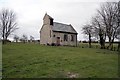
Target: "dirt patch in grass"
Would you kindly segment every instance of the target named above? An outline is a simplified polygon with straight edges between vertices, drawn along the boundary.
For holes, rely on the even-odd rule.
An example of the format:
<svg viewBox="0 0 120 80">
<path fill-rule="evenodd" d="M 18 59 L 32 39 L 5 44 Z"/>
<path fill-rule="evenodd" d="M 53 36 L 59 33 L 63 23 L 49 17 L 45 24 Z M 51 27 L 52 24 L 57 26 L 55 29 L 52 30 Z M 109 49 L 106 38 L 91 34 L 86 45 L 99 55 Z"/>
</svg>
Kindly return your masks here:
<svg viewBox="0 0 120 80">
<path fill-rule="evenodd" d="M 78 73 L 68 72 L 67 73 L 67 78 L 78 78 Z"/>
</svg>

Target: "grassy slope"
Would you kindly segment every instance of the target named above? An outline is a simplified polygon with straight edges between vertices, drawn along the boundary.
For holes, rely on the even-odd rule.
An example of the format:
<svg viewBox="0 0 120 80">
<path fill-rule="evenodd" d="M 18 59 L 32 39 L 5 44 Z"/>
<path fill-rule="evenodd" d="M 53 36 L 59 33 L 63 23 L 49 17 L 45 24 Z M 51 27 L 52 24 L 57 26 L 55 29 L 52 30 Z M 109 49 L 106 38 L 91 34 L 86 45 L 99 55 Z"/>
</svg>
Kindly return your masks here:
<svg viewBox="0 0 120 80">
<path fill-rule="evenodd" d="M 0 40 L 0 78 L 1 80 L 2 72 L 2 42 Z"/>
<path fill-rule="evenodd" d="M 66 77 L 66 76 L 68 72 L 77 73 L 79 77 L 83 77 L 81 78 L 88 77 L 117 77 L 118 62 L 118 58 L 116 52 L 105 50 L 95 49 L 83 48 L 65 47 L 57 47 L 45 46 L 41 46 L 38 44 L 8 44 L 3 46 L 3 77 L 7 77 L 12 78 L 16 77 L 19 78 L 25 78 L 23 77 L 31 78 L 50 77 Z"/>
</svg>

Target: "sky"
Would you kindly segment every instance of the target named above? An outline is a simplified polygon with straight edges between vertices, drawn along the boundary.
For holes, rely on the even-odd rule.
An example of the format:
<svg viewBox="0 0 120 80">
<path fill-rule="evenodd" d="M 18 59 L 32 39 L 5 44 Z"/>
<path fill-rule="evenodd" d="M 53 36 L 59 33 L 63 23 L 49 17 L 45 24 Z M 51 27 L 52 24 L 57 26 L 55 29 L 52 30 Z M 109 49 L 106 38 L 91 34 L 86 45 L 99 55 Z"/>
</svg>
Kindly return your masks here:
<svg viewBox="0 0 120 80">
<path fill-rule="evenodd" d="M 14 32 L 14 33 L 8 38 L 12 40 L 14 35 L 16 34 L 17 35 L 20 37 L 24 34 L 28 36 L 28 39 L 30 35 L 34 37 L 36 39 L 40 39 L 40 34 L 39 32 L 42 26 L 43 22 L 43 18 L 45 14 L 46 13 L 52 17 L 54 18 L 54 22 L 58 22 L 66 24 L 70 24 L 74 27 L 78 34 L 78 40 L 86 40 L 86 38 L 82 33 L 82 29 L 83 25 L 91 21 L 91 17 L 95 15 L 97 8 L 98 10 L 101 3 L 101 2 L 116 1 L 118 0 L 0 0 L 0 11 L 3 8 L 8 8 L 12 10 L 16 13 L 17 17 L 18 27 L 19 29 Z"/>
</svg>

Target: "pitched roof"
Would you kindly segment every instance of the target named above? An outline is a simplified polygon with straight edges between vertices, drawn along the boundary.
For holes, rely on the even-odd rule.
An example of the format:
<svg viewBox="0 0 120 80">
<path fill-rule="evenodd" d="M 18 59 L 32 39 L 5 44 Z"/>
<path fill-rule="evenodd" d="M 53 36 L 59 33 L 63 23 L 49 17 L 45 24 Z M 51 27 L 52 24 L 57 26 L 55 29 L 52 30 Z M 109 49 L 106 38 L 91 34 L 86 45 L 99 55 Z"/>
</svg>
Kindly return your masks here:
<svg viewBox="0 0 120 80">
<path fill-rule="evenodd" d="M 77 33 L 76 31 L 72 26 L 72 25 L 65 24 L 56 22 L 55 22 L 53 24 L 52 30 L 55 31 L 66 32 L 73 33 Z"/>
<path fill-rule="evenodd" d="M 43 20 L 47 15 L 50 19 L 54 19 L 46 13 L 44 17 L 43 16 Z"/>
</svg>

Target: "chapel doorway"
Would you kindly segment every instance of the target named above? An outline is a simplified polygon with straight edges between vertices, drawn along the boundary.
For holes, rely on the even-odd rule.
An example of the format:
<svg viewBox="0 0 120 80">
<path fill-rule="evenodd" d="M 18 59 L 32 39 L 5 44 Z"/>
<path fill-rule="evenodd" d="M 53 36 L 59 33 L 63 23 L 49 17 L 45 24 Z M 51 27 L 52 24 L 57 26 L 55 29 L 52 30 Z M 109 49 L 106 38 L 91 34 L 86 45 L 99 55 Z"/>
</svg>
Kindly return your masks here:
<svg viewBox="0 0 120 80">
<path fill-rule="evenodd" d="M 57 37 L 56 44 L 59 45 L 60 45 L 60 37 Z"/>
</svg>

